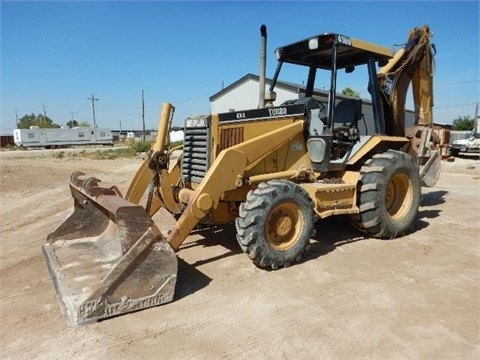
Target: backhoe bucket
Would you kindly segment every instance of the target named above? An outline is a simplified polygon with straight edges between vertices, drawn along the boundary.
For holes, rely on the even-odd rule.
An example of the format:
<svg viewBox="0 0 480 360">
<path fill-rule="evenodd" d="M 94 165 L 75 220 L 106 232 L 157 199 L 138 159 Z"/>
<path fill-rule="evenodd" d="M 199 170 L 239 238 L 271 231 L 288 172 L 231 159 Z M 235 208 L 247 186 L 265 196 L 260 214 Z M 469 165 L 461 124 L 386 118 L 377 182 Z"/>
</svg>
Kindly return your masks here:
<svg viewBox="0 0 480 360">
<path fill-rule="evenodd" d="M 173 299 L 177 274 L 177 258 L 171 247 L 143 208 L 124 200 L 116 188 L 102 188 L 98 186 L 99 180 L 94 178 L 82 180 L 83 173 L 76 172 L 71 175 L 70 186 L 74 201 L 74 210 L 47 238 L 47 242 L 42 248 L 56 291 L 60 306 L 70 325 L 74 326 L 166 303 Z"/>
<path fill-rule="evenodd" d="M 420 175 L 422 183 L 422 186 L 429 187 L 433 187 L 437 182 L 439 178 L 441 169 L 441 157 L 440 150 L 434 150 L 426 163 L 422 166 L 420 166 Z"/>
</svg>

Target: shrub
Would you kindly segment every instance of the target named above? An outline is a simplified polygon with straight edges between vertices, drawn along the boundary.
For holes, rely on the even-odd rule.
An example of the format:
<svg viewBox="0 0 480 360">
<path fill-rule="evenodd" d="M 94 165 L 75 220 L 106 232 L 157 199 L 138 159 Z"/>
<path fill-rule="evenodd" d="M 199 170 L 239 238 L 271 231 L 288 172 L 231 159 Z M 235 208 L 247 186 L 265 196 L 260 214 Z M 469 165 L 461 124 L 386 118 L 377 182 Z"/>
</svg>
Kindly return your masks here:
<svg viewBox="0 0 480 360">
<path fill-rule="evenodd" d="M 145 152 L 149 152 L 151 149 L 153 142 L 151 141 L 132 141 L 129 146 L 137 153 Z"/>
<path fill-rule="evenodd" d="M 52 155 L 54 158 L 60 159 L 63 159 L 65 157 L 65 153 L 64 151 L 60 151 L 58 152 L 53 152 Z"/>
<path fill-rule="evenodd" d="M 101 151 L 92 152 L 91 154 L 91 158 L 97 160 L 108 160 L 115 159 L 119 156 L 118 155 L 116 151 L 108 150 L 99 150 Z"/>
</svg>

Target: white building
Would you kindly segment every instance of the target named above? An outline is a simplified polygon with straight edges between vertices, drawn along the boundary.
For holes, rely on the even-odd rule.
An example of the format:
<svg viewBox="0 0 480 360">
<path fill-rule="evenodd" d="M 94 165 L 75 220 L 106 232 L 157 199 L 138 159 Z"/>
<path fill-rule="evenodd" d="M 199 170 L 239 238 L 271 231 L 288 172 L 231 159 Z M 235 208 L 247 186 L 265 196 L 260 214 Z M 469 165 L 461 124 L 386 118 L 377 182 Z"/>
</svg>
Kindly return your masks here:
<svg viewBox="0 0 480 360">
<path fill-rule="evenodd" d="M 257 108 L 259 103 L 259 76 L 249 73 L 210 97 L 211 107 L 211 113 L 222 113 L 226 112 L 244 110 Z M 275 91 L 277 95 L 277 99 L 274 105 L 279 105 L 285 101 L 298 98 L 300 89 L 298 85 L 290 83 L 284 82 L 278 80 L 276 84 Z M 267 93 L 272 81 L 271 79 L 266 79 L 266 86 L 265 93 Z"/>
</svg>

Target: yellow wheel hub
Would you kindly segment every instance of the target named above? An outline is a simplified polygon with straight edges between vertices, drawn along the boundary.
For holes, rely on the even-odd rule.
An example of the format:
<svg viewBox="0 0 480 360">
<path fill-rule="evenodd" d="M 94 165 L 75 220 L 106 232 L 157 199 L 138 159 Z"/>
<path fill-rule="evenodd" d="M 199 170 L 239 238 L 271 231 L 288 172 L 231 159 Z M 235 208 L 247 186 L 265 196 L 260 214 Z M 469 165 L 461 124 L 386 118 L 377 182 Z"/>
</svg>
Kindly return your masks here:
<svg viewBox="0 0 480 360">
<path fill-rule="evenodd" d="M 283 203 L 274 208 L 267 222 L 267 240 L 276 250 L 286 250 L 295 245 L 299 238 L 303 225 L 303 218 L 300 210 L 296 204 L 288 202 L 287 203 Z"/>
<path fill-rule="evenodd" d="M 412 184 L 410 179 L 407 174 L 401 173 L 394 175 L 390 180 L 387 186 L 386 191 L 385 201 L 386 209 L 392 218 L 397 219 L 397 220 L 402 218 L 408 213 L 412 203 L 413 197 Z"/>
</svg>

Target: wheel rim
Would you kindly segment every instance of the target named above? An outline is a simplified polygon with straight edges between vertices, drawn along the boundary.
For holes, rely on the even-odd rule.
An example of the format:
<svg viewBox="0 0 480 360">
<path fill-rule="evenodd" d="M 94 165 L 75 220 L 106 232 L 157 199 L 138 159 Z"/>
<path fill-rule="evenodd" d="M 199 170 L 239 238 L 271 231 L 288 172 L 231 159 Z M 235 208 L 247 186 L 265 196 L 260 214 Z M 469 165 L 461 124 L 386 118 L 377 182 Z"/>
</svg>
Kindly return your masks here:
<svg viewBox="0 0 480 360">
<path fill-rule="evenodd" d="M 280 250 L 285 250 L 292 247 L 299 239 L 303 225 L 304 220 L 300 210 L 296 204 L 289 202 L 288 202 L 277 205 L 272 211 L 267 222 L 267 239 L 273 248 Z"/>
<path fill-rule="evenodd" d="M 410 179 L 408 175 L 403 173 L 395 174 L 390 180 L 387 186 L 386 191 L 386 195 L 385 199 L 386 209 L 392 218 L 397 219 L 401 219 L 408 213 L 412 203 L 413 199 L 413 187 Z"/>
</svg>

